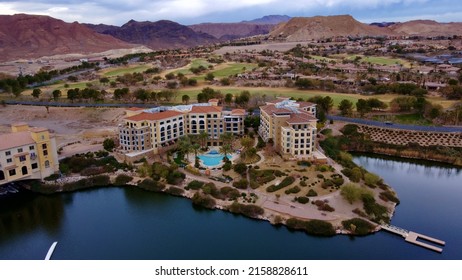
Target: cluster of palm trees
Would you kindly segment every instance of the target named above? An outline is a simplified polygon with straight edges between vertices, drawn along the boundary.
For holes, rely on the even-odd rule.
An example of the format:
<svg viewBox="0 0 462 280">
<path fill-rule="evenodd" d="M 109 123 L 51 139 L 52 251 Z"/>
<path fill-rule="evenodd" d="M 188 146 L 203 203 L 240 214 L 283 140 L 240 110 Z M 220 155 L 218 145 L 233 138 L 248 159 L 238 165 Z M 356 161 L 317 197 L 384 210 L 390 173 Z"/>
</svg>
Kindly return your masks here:
<svg viewBox="0 0 462 280">
<path fill-rule="evenodd" d="M 179 138 L 177 145 L 179 152 L 183 154 L 187 162 L 188 155 L 191 153 L 194 153 L 195 159 L 195 165 L 197 166 L 199 165 L 198 161 L 198 157 L 197 157 L 199 150 L 204 151 L 208 150 L 207 149 L 208 133 L 205 131 L 200 131 L 200 133 L 196 135 L 186 135 Z M 223 143 L 220 148 L 219 152 L 227 158 L 227 155 L 231 153 L 233 149 L 232 143 L 234 139 L 234 134 L 227 132 L 220 135 L 220 141 Z"/>
</svg>

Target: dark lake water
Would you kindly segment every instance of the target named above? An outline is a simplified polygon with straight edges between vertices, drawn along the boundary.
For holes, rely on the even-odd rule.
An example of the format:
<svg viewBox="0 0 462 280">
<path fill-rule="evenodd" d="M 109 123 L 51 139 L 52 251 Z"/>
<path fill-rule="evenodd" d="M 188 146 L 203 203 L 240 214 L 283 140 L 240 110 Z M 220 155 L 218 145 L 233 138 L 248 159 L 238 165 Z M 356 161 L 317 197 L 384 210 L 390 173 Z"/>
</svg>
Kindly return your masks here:
<svg viewBox="0 0 462 280">
<path fill-rule="evenodd" d="M 405 242 L 401 237 L 385 232 L 381 232 L 364 237 L 337 236 L 330 238 L 313 237 L 301 232 L 292 232 L 283 227 L 273 227 L 268 222 L 253 220 L 221 211 L 204 210 L 193 208 L 190 200 L 148 192 L 134 188 L 105 188 L 48 196 L 37 195 L 23 192 L 0 197 L 0 259 L 43 259 L 53 241 L 59 241 L 52 259 L 249 259 L 453 259 L 462 259 L 462 220 L 460 216 L 462 209 L 462 170 L 450 167 L 365 156 L 355 156 L 355 161 L 380 176 L 398 192 L 401 203 L 397 208 L 392 223 L 403 228 L 444 240 L 447 244 L 442 255 Z"/>
</svg>

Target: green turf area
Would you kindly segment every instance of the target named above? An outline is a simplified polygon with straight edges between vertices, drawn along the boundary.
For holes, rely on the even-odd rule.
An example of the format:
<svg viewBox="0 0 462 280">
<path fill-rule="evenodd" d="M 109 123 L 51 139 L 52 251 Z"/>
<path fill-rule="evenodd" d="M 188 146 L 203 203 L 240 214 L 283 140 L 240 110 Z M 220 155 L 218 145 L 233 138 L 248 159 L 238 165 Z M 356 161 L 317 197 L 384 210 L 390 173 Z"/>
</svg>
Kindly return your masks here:
<svg viewBox="0 0 462 280">
<path fill-rule="evenodd" d="M 150 66 L 148 65 L 137 65 L 139 66 L 129 67 L 125 67 L 112 70 L 105 73 L 104 74 L 105 77 L 117 76 L 126 74 L 130 73 L 143 72 L 150 68 Z"/>
<path fill-rule="evenodd" d="M 334 58 L 319 56 L 314 55 L 310 55 L 311 58 L 315 60 L 322 61 L 329 61 L 327 62 L 333 61 L 337 62 L 339 60 L 335 58 Z"/>
<path fill-rule="evenodd" d="M 188 69 L 193 68 L 198 68 L 199 66 L 203 66 L 206 68 L 208 68 L 212 64 L 208 62 L 204 59 L 195 59 L 189 64 L 185 67 L 181 69 L 175 70 L 169 73 L 172 73 L 176 75 L 180 73 L 184 74 L 185 75 L 190 75 L 194 74 Z"/>
<path fill-rule="evenodd" d="M 261 96 L 265 95 L 268 100 L 272 99 L 276 97 L 292 97 L 296 99 L 301 98 L 305 100 L 315 96 L 330 96 L 334 102 L 334 106 L 336 106 L 344 99 L 350 100 L 351 102 L 356 103 L 358 99 L 365 97 L 358 95 L 335 93 L 319 91 L 304 91 L 293 89 L 285 89 L 263 88 L 246 88 L 224 87 L 212 87 L 216 90 L 220 90 L 222 94 L 232 93 L 230 94 L 237 95 L 244 90 L 248 90 L 253 96 L 257 94 Z M 201 92 L 202 88 L 191 89 L 179 90 L 178 96 L 176 102 L 181 102 L 181 97 L 185 94 L 190 96 L 192 102 L 195 102 L 197 99 L 197 95 Z"/>
<path fill-rule="evenodd" d="M 246 71 L 251 70 L 257 67 L 257 64 L 243 63 L 234 63 L 222 69 L 220 69 L 213 71 L 212 69 L 212 74 L 217 78 L 221 78 L 242 73 Z"/>
</svg>

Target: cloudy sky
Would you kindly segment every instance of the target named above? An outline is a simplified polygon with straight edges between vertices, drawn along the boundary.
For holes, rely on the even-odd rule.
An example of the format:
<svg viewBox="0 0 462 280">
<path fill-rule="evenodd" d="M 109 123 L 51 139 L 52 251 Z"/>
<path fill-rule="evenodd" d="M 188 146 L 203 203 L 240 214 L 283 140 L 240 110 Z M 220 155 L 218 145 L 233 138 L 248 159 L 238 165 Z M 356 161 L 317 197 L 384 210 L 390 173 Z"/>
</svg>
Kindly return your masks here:
<svg viewBox="0 0 462 280">
<path fill-rule="evenodd" d="M 333 15 L 344 14 L 350 14 L 362 22 L 387 21 L 404 21 L 416 19 L 433 19 L 441 22 L 462 21 L 462 1 L 458 0 L 66 0 L 26 0 L 20 1 L 0 0 L 0 14 L 11 14 L 20 13 L 48 15 L 69 22 L 77 21 L 83 23 L 99 23 L 121 25 L 133 18 L 138 21 L 168 19 L 184 24 L 192 24 L 204 22 L 236 22 L 244 20 L 249 20 L 272 14 L 295 16 Z"/>
</svg>

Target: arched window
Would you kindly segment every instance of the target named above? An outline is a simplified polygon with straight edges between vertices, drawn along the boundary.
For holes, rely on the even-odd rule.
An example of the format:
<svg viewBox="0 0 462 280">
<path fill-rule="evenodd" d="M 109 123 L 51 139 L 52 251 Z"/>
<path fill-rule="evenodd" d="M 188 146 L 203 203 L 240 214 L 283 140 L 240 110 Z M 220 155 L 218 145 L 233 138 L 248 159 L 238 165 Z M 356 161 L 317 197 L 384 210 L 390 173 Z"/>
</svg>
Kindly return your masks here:
<svg viewBox="0 0 462 280">
<path fill-rule="evenodd" d="M 45 163 L 45 168 L 51 167 L 50 166 L 50 164 L 48 160 L 46 160 Z"/>
<path fill-rule="evenodd" d="M 0 171 L 0 181 L 5 180 L 5 176 L 3 171 L 1 169 Z"/>
<path fill-rule="evenodd" d="M 22 170 L 22 175 L 27 175 L 28 173 L 27 167 L 25 166 L 23 166 L 21 170 Z"/>
</svg>

